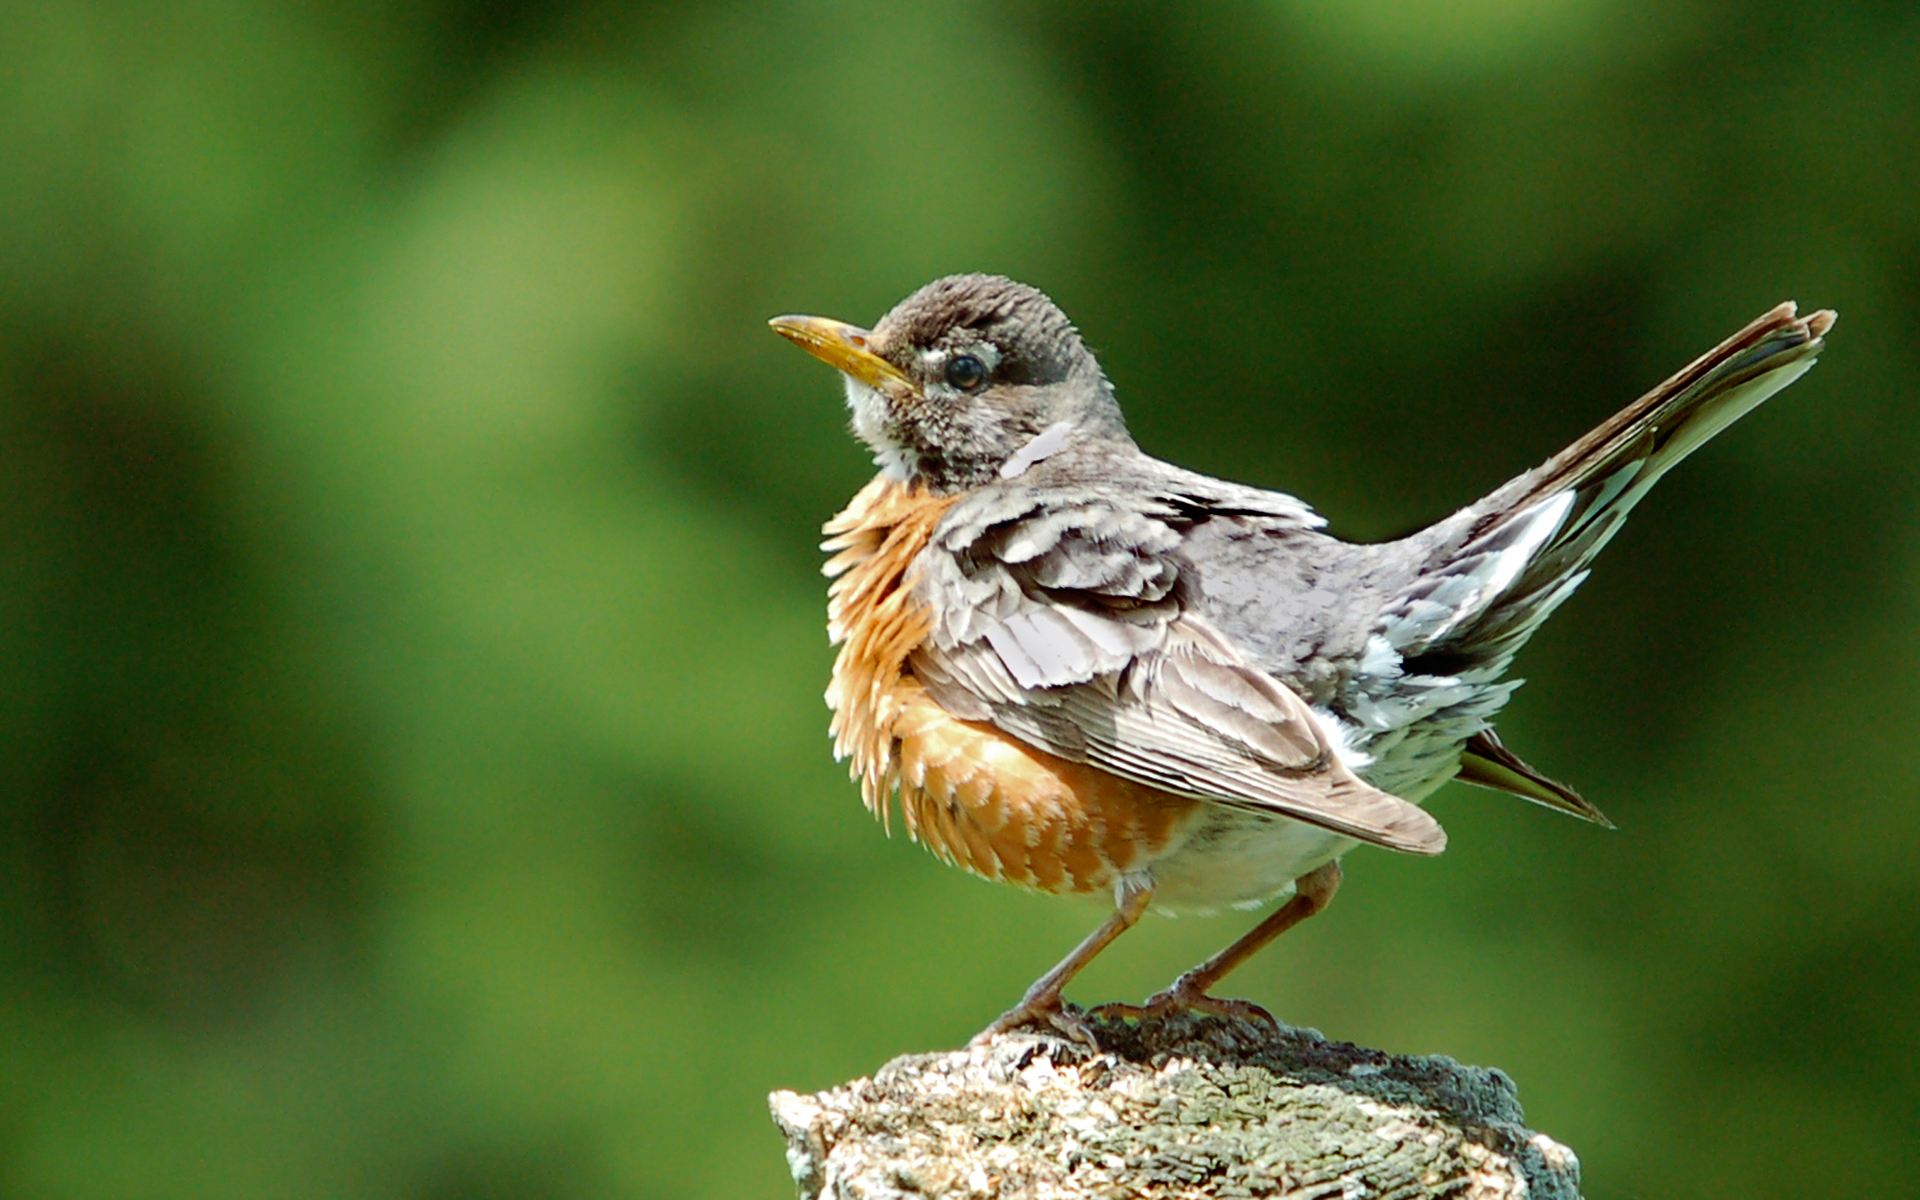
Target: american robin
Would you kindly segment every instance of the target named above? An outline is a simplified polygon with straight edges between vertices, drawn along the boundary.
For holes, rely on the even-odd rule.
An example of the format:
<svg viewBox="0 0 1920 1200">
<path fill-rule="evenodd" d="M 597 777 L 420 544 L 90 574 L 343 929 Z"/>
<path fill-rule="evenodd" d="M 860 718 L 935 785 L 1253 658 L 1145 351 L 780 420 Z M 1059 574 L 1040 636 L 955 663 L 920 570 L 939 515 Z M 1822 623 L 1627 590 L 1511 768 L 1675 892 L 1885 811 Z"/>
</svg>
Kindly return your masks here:
<svg viewBox="0 0 1920 1200">
<path fill-rule="evenodd" d="M 1519 682 L 1503 678 L 1517 649 L 1587 576 L 1589 563 L 1660 476 L 1697 447 L 1809 369 L 1835 316 L 1779 305 L 1550 459 L 1418 534 L 1382 545 L 1341 542 L 1302 500 L 1185 471 L 1141 452 L 1129 435 L 1111 385 L 1067 317 L 1039 290 L 995 275 L 940 278 L 906 298 L 869 331 L 820 317 L 782 316 L 771 327 L 843 373 L 853 432 L 873 451 L 880 473 L 828 524 L 829 634 L 840 647 L 827 694 L 837 755 L 848 758 L 867 807 L 886 823 L 896 792 L 907 831 L 945 859 L 980 875 L 1055 893 L 1113 892 L 1115 912 L 980 1035 L 1043 1022 L 1085 1038 L 1086 1026 L 1062 1008 L 1063 985 L 1148 909 L 1206 911 L 1292 897 L 1244 936 L 1135 1010 L 1261 1011 L 1208 994 L 1222 977 L 1288 928 L 1325 907 L 1340 882 L 1339 857 L 1361 842 L 1426 856 L 1443 850 L 1447 835 L 1419 804 L 1449 778 L 1496 789 L 1607 826 L 1600 810 L 1508 751 L 1489 724 Z"/>
</svg>

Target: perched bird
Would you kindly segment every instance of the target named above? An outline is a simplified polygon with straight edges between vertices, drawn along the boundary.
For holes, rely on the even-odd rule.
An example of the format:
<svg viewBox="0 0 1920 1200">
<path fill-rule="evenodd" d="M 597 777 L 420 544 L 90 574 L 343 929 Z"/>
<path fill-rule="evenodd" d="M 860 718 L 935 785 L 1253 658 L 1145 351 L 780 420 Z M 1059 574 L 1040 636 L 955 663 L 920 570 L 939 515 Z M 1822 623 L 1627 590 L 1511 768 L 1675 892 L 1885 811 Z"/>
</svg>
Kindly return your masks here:
<svg viewBox="0 0 1920 1200">
<path fill-rule="evenodd" d="M 1484 785 L 1606 826 L 1600 810 L 1508 751 L 1489 724 L 1519 682 L 1503 678 L 1517 649 L 1587 576 L 1588 564 L 1662 473 L 1811 367 L 1835 314 L 1778 306 L 1546 462 L 1412 537 L 1375 545 L 1337 541 L 1302 500 L 1186 471 L 1143 453 L 1129 435 L 1111 385 L 1069 319 L 1039 290 L 999 276 L 941 278 L 904 299 L 870 331 L 818 317 L 778 316 L 771 327 L 843 373 L 853 432 L 872 450 L 880 472 L 828 525 L 829 634 L 840 647 L 827 694 L 837 754 L 850 759 L 867 807 L 886 822 L 896 792 L 908 832 L 947 860 L 983 876 L 1056 893 L 1112 892 L 1115 912 L 979 1036 L 1037 1022 L 1086 1038 L 1086 1024 L 1062 1008 L 1064 984 L 1149 908 L 1206 911 L 1292 897 L 1250 932 L 1134 1011 L 1263 1012 L 1209 995 L 1220 979 L 1283 931 L 1325 907 L 1340 882 L 1339 857 L 1361 842 L 1426 856 L 1444 849 L 1446 833 L 1419 804 L 1449 778 Z"/>
</svg>

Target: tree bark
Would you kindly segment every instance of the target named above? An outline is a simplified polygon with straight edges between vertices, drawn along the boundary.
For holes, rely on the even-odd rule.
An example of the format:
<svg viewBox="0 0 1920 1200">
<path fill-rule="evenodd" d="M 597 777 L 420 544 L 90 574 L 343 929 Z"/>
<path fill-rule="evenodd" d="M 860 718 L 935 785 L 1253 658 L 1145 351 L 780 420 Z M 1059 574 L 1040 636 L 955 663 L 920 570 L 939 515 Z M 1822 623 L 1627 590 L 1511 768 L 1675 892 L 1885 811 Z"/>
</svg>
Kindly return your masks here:
<svg viewBox="0 0 1920 1200">
<path fill-rule="evenodd" d="M 1445 1057 L 1405 1057 L 1329 1041 L 1313 1030 L 1272 1028 L 1250 1021 L 1182 1014 L 1140 1023 L 1094 1020 L 1102 1053 L 1056 1037 L 1017 1033 L 965 1051 L 902 1056 L 868 1078 L 810 1096 L 776 1091 L 770 1101 L 801 1196 L 853 1200 L 917 1200 L 924 1197 L 1033 1197 L 1048 1200 L 1223 1197 L 1299 1200 L 1409 1200 L 1413 1198 L 1579 1200 L 1579 1166 L 1573 1151 L 1526 1128 L 1512 1081 L 1499 1071 L 1463 1066 Z"/>
</svg>

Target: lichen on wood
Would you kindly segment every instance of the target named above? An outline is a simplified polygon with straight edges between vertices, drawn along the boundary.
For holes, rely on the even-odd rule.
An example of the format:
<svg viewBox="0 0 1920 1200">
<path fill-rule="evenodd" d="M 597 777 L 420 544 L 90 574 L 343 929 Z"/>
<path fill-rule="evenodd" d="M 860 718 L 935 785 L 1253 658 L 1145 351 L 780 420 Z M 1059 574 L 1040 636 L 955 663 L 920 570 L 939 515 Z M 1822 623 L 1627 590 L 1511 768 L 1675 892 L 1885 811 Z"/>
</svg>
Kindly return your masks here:
<svg viewBox="0 0 1920 1200">
<path fill-rule="evenodd" d="M 841 1200 L 915 1200 L 922 1197 L 1032 1197 L 1036 1200 L 1269 1197 L 1297 1200 L 1412 1200 L 1416 1198 L 1578 1200 L 1579 1167 L 1571 1150 L 1526 1128 L 1513 1083 L 1500 1071 L 1464 1066 L 1446 1058 L 1398 1056 L 1326 1040 L 1316 1032 L 1216 1017 L 1181 1014 L 1147 1022 L 1093 1021 L 1102 1053 L 1060 1038 L 1024 1033 L 1001 1036 L 979 1048 L 899 1057 L 868 1078 L 813 1095 L 777 1091 L 770 1099 L 802 1197 Z"/>
</svg>

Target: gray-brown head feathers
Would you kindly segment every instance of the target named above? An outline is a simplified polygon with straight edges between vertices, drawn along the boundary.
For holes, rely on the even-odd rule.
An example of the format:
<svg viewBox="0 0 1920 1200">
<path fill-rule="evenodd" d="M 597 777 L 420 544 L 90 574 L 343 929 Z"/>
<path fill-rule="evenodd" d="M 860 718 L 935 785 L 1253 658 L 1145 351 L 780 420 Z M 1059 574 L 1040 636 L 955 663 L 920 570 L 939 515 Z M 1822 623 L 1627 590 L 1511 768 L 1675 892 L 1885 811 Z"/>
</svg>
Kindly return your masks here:
<svg viewBox="0 0 1920 1200">
<path fill-rule="evenodd" d="M 849 376 L 848 395 L 855 431 L 889 470 L 921 479 L 937 491 L 961 490 L 989 481 L 1037 437 L 1060 425 L 1049 437 L 1100 439 L 1132 445 L 1110 386 L 1071 322 L 1046 295 L 1027 285 L 999 276 L 971 274 L 946 277 L 923 287 L 898 304 L 878 322 L 866 340 L 867 349 L 900 370 L 909 386 L 875 388 Z"/>
</svg>

